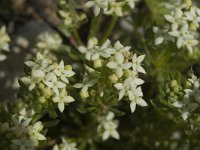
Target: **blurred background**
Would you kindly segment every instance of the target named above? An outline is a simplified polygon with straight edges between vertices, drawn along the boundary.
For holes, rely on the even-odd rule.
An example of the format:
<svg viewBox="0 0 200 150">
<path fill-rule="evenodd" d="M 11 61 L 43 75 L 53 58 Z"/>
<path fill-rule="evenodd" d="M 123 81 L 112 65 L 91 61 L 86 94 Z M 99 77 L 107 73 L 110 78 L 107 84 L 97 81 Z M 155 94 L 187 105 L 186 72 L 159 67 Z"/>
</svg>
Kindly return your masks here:
<svg viewBox="0 0 200 150">
<path fill-rule="evenodd" d="M 52 32 L 52 26 L 58 23 L 59 21 L 56 15 L 58 0 L 0 0 L 0 26 L 5 25 L 7 26 L 7 30 L 10 37 L 11 37 L 11 41 L 15 41 L 15 43 L 11 42 L 11 50 L 8 55 L 5 61 L 0 62 L 0 100 L 13 99 L 18 88 L 18 77 L 22 75 L 23 71 L 24 61 L 31 58 L 31 57 L 34 52 L 33 48 L 37 40 L 38 35 L 44 32 Z"/>
</svg>

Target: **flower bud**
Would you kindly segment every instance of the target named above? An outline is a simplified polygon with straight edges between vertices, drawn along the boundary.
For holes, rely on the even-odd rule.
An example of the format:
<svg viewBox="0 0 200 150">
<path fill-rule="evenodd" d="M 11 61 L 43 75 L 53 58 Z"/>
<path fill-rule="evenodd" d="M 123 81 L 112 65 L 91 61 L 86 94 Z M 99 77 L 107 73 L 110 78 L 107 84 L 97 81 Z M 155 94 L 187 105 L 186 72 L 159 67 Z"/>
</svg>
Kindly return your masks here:
<svg viewBox="0 0 200 150">
<path fill-rule="evenodd" d="M 98 68 L 102 67 L 102 63 L 101 59 L 97 59 L 93 61 L 94 65 L 94 68 Z"/>
<path fill-rule="evenodd" d="M 117 82 L 119 78 L 118 77 L 116 74 L 113 74 L 109 76 L 109 80 L 113 83 L 116 83 Z"/>
<path fill-rule="evenodd" d="M 190 31 L 195 31 L 193 32 L 197 31 L 197 27 L 194 23 L 190 23 L 189 28 Z"/>
<path fill-rule="evenodd" d="M 186 83 L 186 88 L 191 88 L 192 87 L 192 83 L 188 81 Z"/>
<path fill-rule="evenodd" d="M 179 87 L 177 86 L 175 87 L 173 87 L 173 91 L 176 93 L 180 92 L 179 91 Z"/>
<path fill-rule="evenodd" d="M 39 97 L 39 102 L 41 103 L 45 103 L 46 101 L 45 97 L 41 96 L 43 97 Z"/>
<path fill-rule="evenodd" d="M 171 92 L 168 94 L 172 97 L 176 95 L 172 92 Z"/>
<path fill-rule="evenodd" d="M 92 38 L 88 41 L 88 47 L 92 48 L 93 47 L 98 44 L 98 42 L 97 38 L 94 37 Z"/>
<path fill-rule="evenodd" d="M 42 83 L 38 83 L 40 84 L 38 85 L 39 89 L 42 89 L 46 86 Z"/>
<path fill-rule="evenodd" d="M 90 95 L 95 96 L 97 93 L 97 91 L 95 90 L 91 90 L 90 93 Z"/>
<path fill-rule="evenodd" d="M 89 97 L 89 95 L 88 91 L 80 91 L 80 95 L 82 99 L 85 99 Z"/>
<path fill-rule="evenodd" d="M 66 65 L 64 68 L 65 70 L 69 70 L 72 71 L 72 66 L 70 65 Z"/>
<path fill-rule="evenodd" d="M 52 90 L 46 87 L 47 88 L 43 88 L 42 91 L 42 93 L 45 98 L 49 98 L 52 94 L 53 93 Z"/>
<path fill-rule="evenodd" d="M 133 75 L 132 71 L 130 69 L 126 69 L 124 72 L 124 76 L 127 78 Z"/>
<path fill-rule="evenodd" d="M 178 84 L 176 80 L 172 80 L 170 84 L 172 86 L 170 87 L 174 87 L 178 86 Z"/>
<path fill-rule="evenodd" d="M 188 8 L 189 7 L 192 5 L 192 0 L 184 0 L 184 2 Z"/>
</svg>

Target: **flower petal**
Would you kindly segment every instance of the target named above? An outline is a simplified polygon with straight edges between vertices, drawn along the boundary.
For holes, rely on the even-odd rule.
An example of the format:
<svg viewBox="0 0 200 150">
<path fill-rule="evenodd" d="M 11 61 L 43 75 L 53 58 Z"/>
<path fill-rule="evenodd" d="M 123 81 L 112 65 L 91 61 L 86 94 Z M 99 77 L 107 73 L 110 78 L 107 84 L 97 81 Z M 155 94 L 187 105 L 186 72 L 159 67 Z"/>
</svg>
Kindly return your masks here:
<svg viewBox="0 0 200 150">
<path fill-rule="evenodd" d="M 114 62 L 110 62 L 106 64 L 107 67 L 112 69 L 116 69 L 118 65 L 116 65 L 118 64 Z"/>
<path fill-rule="evenodd" d="M 131 112 L 133 113 L 135 111 L 136 107 L 136 104 L 133 100 L 130 104 Z"/>
</svg>

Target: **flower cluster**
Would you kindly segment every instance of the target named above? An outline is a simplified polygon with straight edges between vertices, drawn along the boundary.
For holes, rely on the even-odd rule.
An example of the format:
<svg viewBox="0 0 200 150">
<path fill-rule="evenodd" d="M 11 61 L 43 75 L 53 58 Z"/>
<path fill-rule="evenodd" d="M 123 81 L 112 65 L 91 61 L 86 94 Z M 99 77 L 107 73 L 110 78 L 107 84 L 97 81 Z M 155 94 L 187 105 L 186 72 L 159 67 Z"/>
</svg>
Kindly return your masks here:
<svg viewBox="0 0 200 150">
<path fill-rule="evenodd" d="M 17 112 L 11 112 L 14 110 L 6 108 L 4 110 L 1 108 L 0 112 L 7 117 L 3 120 L 0 120 L 0 136 L 4 139 L 2 139 L 0 148 L 5 148 L 5 146 L 9 146 L 8 149 L 19 149 L 23 150 L 28 149 L 33 149 L 39 146 L 41 142 L 43 142 L 42 143 L 46 141 L 45 132 L 43 129 L 43 123 L 39 121 L 35 122 L 34 123 L 32 118 L 35 112 L 31 110 L 27 110 L 26 105 L 20 105 L 23 104 L 19 99 L 19 102 L 15 108 L 15 109 L 18 108 Z M 23 106 L 23 108 L 19 107 Z"/>
<path fill-rule="evenodd" d="M 55 61 L 57 61 L 57 58 L 53 52 L 54 52 L 60 49 L 62 45 L 62 40 L 60 36 L 58 34 L 49 32 L 44 32 L 40 34 L 39 35 L 37 39 L 36 48 L 34 49 L 35 51 L 35 53 L 40 53 L 46 57 L 50 58 Z"/>
<path fill-rule="evenodd" d="M 171 41 L 175 41 L 178 48 L 178 49 L 182 48 L 186 48 L 191 52 L 192 52 L 194 47 L 198 44 L 198 39 L 197 41 L 199 34 L 198 36 L 197 29 L 199 28 L 200 18 L 200 9 L 195 6 L 189 6 L 185 4 L 181 4 L 181 3 L 175 7 L 169 7 L 169 5 L 167 5 L 170 12 L 170 14 L 163 15 L 167 23 L 162 30 L 157 27 L 154 27 L 153 30 L 156 33 L 157 37 L 155 40 L 155 44 L 157 45 L 161 44 L 165 40 Z"/>
<path fill-rule="evenodd" d="M 78 26 L 80 23 L 86 19 L 86 15 L 83 13 L 77 13 L 76 9 L 77 7 L 77 5 L 75 1 L 68 1 L 68 2 L 64 0 L 60 0 L 61 11 L 60 9 L 59 13 L 60 15 L 64 20 L 64 25 L 65 25 L 64 27 L 68 29 L 73 28 L 79 27 Z"/>
<path fill-rule="evenodd" d="M 56 145 L 58 144 L 54 145 L 53 150 L 77 150 L 76 145 L 76 143 L 72 142 L 72 141 L 63 137 L 62 138 L 62 143 L 58 145 Z"/>
<path fill-rule="evenodd" d="M 110 99 L 108 97 L 112 96 L 106 92 L 112 91 L 116 93 L 116 89 L 118 91 L 118 95 L 116 99 L 120 100 L 124 97 L 128 97 L 131 102 L 130 106 L 133 113 L 135 110 L 136 104 L 143 106 L 147 106 L 147 103 L 142 99 L 143 93 L 140 86 L 145 82 L 138 77 L 138 73 L 145 73 L 145 70 L 142 68 L 141 63 L 145 57 L 144 55 L 138 56 L 130 52 L 131 47 L 126 46 L 124 47 L 118 40 L 113 47 L 108 39 L 102 46 L 98 46 L 98 41 L 95 37 L 89 40 L 87 47 L 80 46 L 79 49 L 85 56 L 86 63 L 85 65 L 87 71 L 83 83 L 73 85 L 78 88 L 82 88 L 81 92 L 81 96 L 85 98 L 89 98 L 89 93 L 93 93 L 91 95 L 97 92 L 99 93 L 98 97 L 102 100 L 104 95 L 107 95 L 106 99 Z M 94 89 L 99 89 L 95 92 L 92 92 L 93 90 L 88 91 L 89 88 L 93 87 L 95 85 Z M 110 87 L 110 90 L 105 90 Z"/>
<path fill-rule="evenodd" d="M 173 80 L 167 83 L 166 84 L 164 89 L 166 94 L 167 102 L 170 104 L 174 103 L 176 101 L 180 98 L 182 98 L 184 94 L 183 91 L 183 87 L 176 81 L 178 80 Z"/>
<path fill-rule="evenodd" d="M 62 43 L 62 40 L 58 34 L 51 34 L 48 32 L 43 32 L 45 33 L 41 33 L 38 37 L 38 41 L 36 47 L 37 45 L 37 48 L 44 50 L 53 50 L 51 49 L 55 50 L 59 48 Z"/>
<path fill-rule="evenodd" d="M 10 39 L 7 33 L 6 34 L 6 30 L 5 26 L 2 26 L 0 29 L 0 61 L 2 61 L 6 59 L 6 54 L 5 56 L 4 52 L 8 52 L 9 51 L 9 47 L 8 43 L 10 42 Z"/>
<path fill-rule="evenodd" d="M 63 61 L 61 61 L 58 65 L 57 63 L 53 63 L 50 59 L 44 57 L 42 54 L 38 53 L 35 60 L 33 61 L 29 61 L 25 62 L 25 63 L 28 68 L 27 76 L 20 79 L 25 86 L 28 87 L 28 90 L 30 94 L 30 97 L 35 98 L 37 98 L 33 96 L 37 96 L 38 99 L 40 103 L 40 106 L 42 103 L 45 107 L 46 106 L 57 104 L 58 107 L 61 112 L 63 112 L 65 107 L 64 106 L 69 103 L 74 101 L 74 100 L 68 93 L 66 89 L 69 82 L 68 78 L 73 76 L 75 74 L 72 70 L 72 68 L 69 64 L 65 66 Z M 37 101 L 36 104 L 38 103 Z"/>
<path fill-rule="evenodd" d="M 93 7 L 95 16 L 98 16 L 102 8 L 104 14 L 110 15 L 123 16 L 123 10 L 124 6 L 128 5 L 131 9 L 134 9 L 135 5 L 135 2 L 139 0 L 125 0 L 121 1 L 111 0 L 92 0 L 87 2 L 86 1 L 85 5 L 88 9 L 89 8 Z"/>
<path fill-rule="evenodd" d="M 98 133 L 99 131 L 102 135 L 102 140 L 106 140 L 110 137 L 117 139 L 121 138 L 119 136 L 119 134 L 116 129 L 117 129 L 118 125 L 119 124 L 117 120 L 114 120 L 115 115 L 114 114 L 113 112 L 108 112 L 108 114 L 106 116 L 100 117 L 98 121 L 99 121 L 100 124 L 98 126 Z"/>
<path fill-rule="evenodd" d="M 192 116 L 194 111 L 198 109 L 196 108 L 199 108 L 200 104 L 200 82 L 198 78 L 196 76 L 192 75 L 192 78 L 188 80 L 189 83 L 191 88 L 185 89 L 184 91 L 185 93 L 183 99 L 181 101 L 177 101 L 173 103 L 174 106 L 178 108 L 180 112 L 183 119 L 183 120 L 187 120 L 190 116 Z"/>
</svg>

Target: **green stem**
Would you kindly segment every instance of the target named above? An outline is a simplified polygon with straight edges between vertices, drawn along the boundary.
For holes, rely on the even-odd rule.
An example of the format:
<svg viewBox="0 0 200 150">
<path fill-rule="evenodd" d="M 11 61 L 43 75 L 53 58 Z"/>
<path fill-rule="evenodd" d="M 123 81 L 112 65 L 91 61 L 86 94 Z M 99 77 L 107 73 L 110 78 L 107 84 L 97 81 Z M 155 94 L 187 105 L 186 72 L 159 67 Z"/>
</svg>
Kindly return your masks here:
<svg viewBox="0 0 200 150">
<path fill-rule="evenodd" d="M 91 22 L 90 31 L 88 36 L 88 40 L 93 37 L 96 36 L 97 31 L 99 27 L 100 17 L 101 19 L 101 14 L 97 15 L 99 16 L 93 18 Z"/>
<path fill-rule="evenodd" d="M 100 45 L 102 45 L 110 35 L 113 30 L 113 29 L 115 26 L 117 19 L 117 17 L 115 16 L 113 16 L 108 23 L 105 28 L 105 31 L 104 31 L 102 39 L 100 41 Z"/>
<path fill-rule="evenodd" d="M 73 34 L 75 39 L 79 46 L 81 45 L 85 45 L 84 44 L 81 39 L 76 29 L 73 29 Z"/>
</svg>

